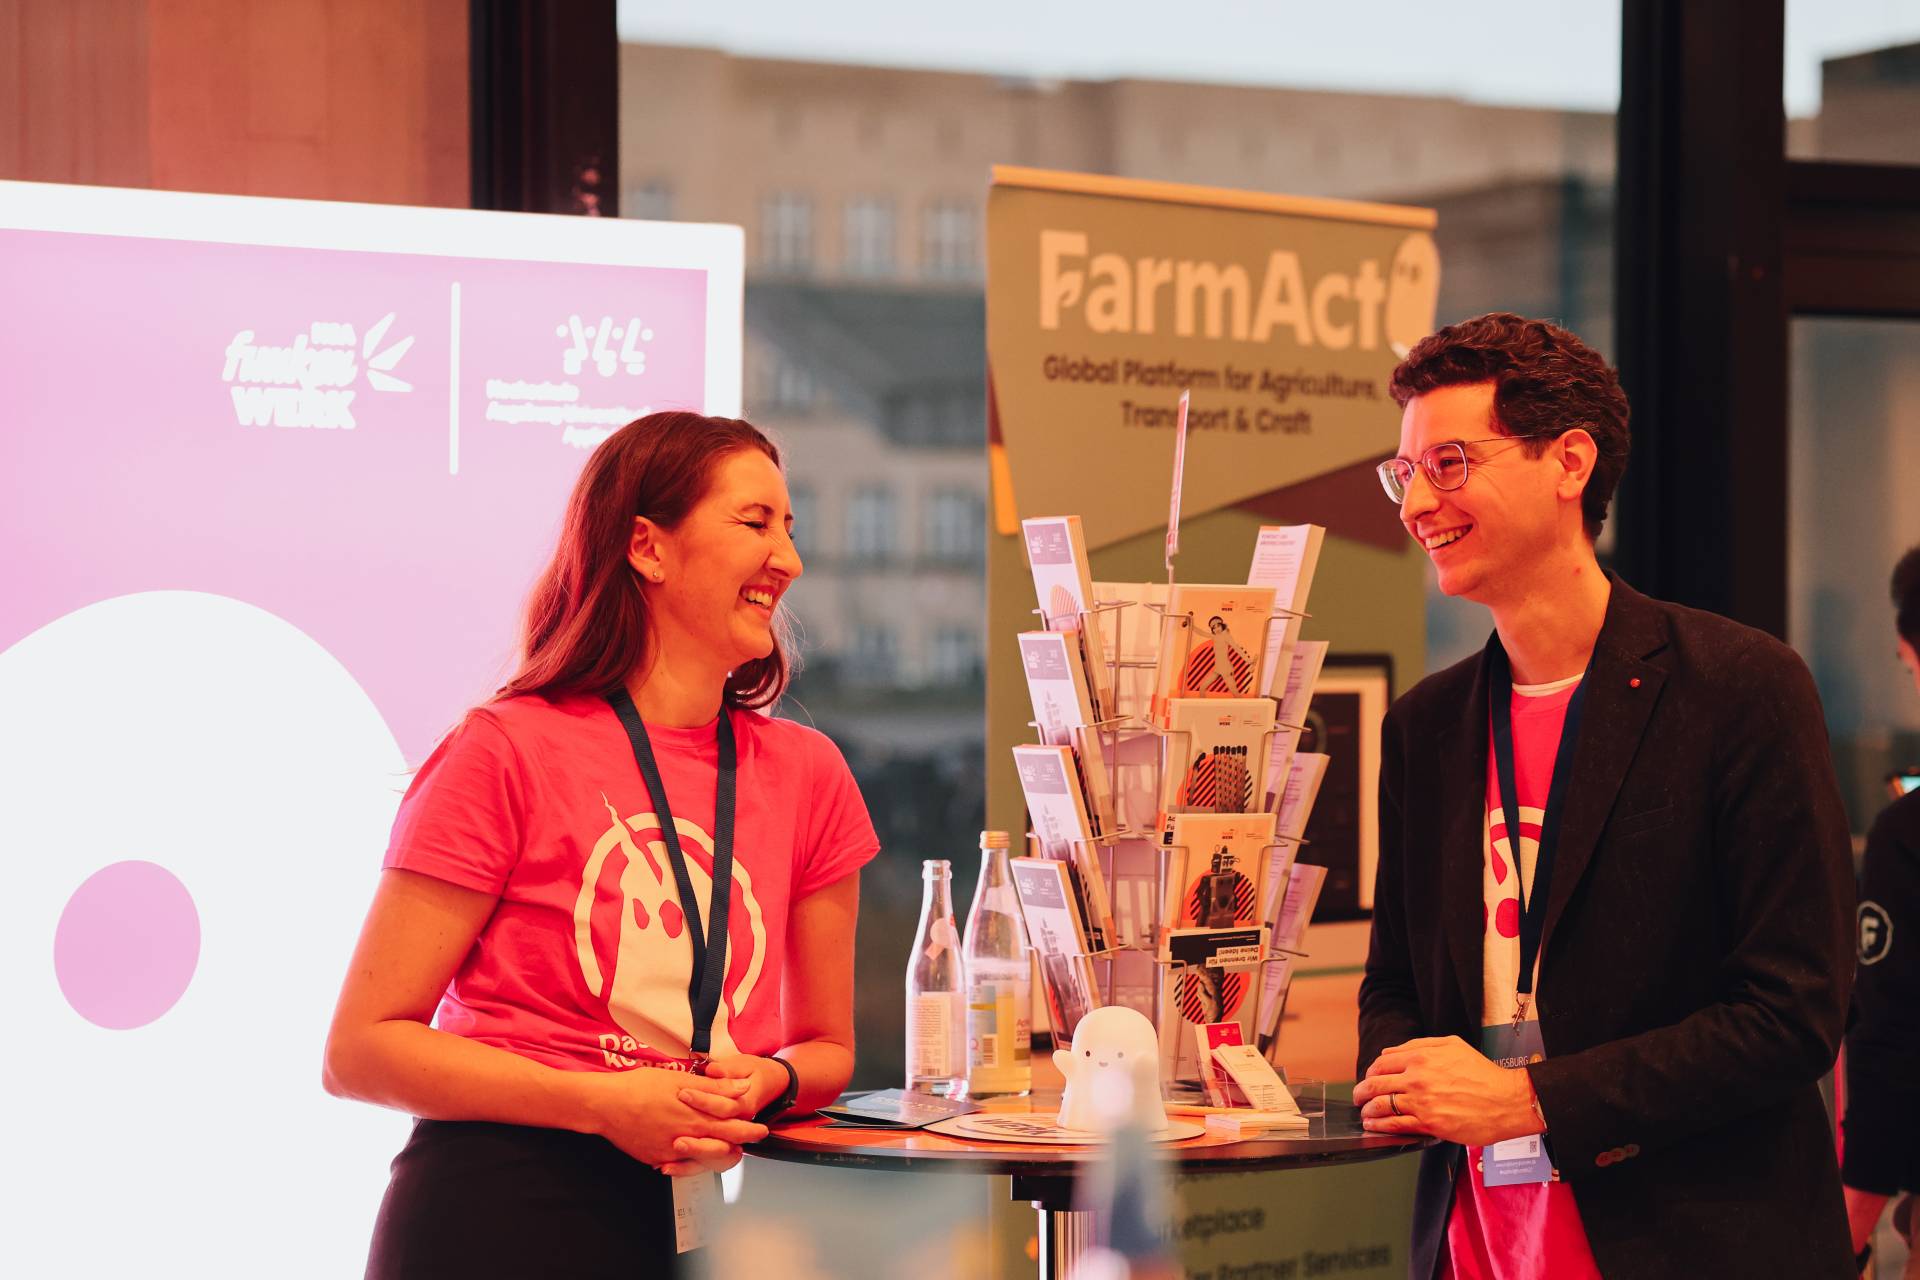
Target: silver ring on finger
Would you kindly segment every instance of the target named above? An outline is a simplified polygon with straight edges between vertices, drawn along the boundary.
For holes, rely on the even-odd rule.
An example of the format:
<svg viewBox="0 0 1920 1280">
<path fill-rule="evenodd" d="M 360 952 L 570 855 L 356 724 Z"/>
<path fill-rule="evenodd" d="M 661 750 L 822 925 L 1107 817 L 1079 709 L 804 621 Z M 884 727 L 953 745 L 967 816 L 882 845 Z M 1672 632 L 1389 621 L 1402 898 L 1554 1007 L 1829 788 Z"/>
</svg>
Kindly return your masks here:
<svg viewBox="0 0 1920 1280">
<path fill-rule="evenodd" d="M 1393 1115 L 1398 1116 L 1404 1116 L 1397 1103 L 1398 1093 L 1388 1093 L 1388 1098 Z"/>
</svg>

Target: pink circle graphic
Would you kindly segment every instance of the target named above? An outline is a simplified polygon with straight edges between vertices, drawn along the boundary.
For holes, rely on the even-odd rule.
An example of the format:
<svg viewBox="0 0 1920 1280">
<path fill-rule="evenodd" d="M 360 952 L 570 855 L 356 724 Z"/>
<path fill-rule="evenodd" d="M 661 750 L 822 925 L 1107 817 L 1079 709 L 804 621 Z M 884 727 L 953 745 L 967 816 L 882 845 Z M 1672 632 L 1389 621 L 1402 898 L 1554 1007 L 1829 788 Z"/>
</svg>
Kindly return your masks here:
<svg viewBox="0 0 1920 1280">
<path fill-rule="evenodd" d="M 190 892 L 170 871 L 149 861 L 123 861 L 101 868 L 73 893 L 60 917 L 54 939 L 54 967 L 59 986 L 70 1005 L 85 1019 L 106 1029 L 123 1030 L 147 1025 L 167 1013 L 185 992 L 196 969 L 200 946 L 200 920 Z"/>
</svg>

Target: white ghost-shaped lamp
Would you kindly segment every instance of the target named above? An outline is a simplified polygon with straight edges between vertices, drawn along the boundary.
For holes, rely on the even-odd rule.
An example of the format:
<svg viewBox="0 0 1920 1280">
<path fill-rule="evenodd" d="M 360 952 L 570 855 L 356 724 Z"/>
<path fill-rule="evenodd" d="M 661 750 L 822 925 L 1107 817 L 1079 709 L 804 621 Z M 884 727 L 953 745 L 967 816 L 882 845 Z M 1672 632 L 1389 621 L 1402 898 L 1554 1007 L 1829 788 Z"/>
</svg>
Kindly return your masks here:
<svg viewBox="0 0 1920 1280">
<path fill-rule="evenodd" d="M 1055 1050 L 1054 1061 L 1066 1080 L 1057 1122 L 1062 1128 L 1105 1133 L 1128 1123 L 1152 1134 L 1166 1128 L 1167 1120 L 1159 1086 L 1158 1039 L 1151 1021 L 1135 1009 L 1109 1005 L 1089 1011 L 1077 1025 L 1070 1050 Z M 1131 1099 L 1115 1114 L 1114 1101 L 1118 1098 Z"/>
</svg>

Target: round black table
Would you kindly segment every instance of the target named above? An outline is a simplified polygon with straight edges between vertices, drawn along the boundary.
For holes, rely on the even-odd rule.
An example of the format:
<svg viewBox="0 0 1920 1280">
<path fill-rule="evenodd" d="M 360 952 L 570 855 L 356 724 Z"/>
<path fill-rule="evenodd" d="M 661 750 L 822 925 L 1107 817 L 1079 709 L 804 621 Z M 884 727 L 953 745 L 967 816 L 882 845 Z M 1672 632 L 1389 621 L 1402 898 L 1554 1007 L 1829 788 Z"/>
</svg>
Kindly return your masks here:
<svg viewBox="0 0 1920 1280">
<path fill-rule="evenodd" d="M 1012 1199 L 1030 1201 L 1039 1216 L 1040 1276 L 1060 1279 L 1092 1241 L 1092 1214 L 1073 1209 L 1074 1184 L 1079 1167 L 1101 1158 L 1099 1146 L 1062 1146 L 963 1139 L 917 1130 L 903 1132 L 830 1126 L 824 1118 L 816 1116 L 775 1127 L 767 1138 L 747 1148 L 752 1155 L 786 1162 L 883 1171 L 1012 1176 Z M 1217 1173 L 1304 1169 L 1398 1157 L 1432 1144 L 1431 1138 L 1378 1135 L 1365 1132 L 1353 1105 L 1329 1100 L 1326 1113 L 1305 1136 L 1237 1141 L 1213 1133 L 1161 1146 L 1182 1173 Z"/>
</svg>

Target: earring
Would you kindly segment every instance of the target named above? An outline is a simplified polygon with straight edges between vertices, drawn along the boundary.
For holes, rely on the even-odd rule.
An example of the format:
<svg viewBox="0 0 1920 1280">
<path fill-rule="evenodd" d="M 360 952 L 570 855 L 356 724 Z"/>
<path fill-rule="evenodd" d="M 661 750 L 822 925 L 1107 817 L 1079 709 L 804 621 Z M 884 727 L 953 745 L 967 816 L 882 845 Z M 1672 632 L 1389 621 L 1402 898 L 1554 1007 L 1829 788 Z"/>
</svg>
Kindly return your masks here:
<svg viewBox="0 0 1920 1280">
<path fill-rule="evenodd" d="M 657 584 L 663 582 L 664 578 L 664 573 L 660 570 L 654 570 L 651 574 L 651 579 Z"/>
</svg>

